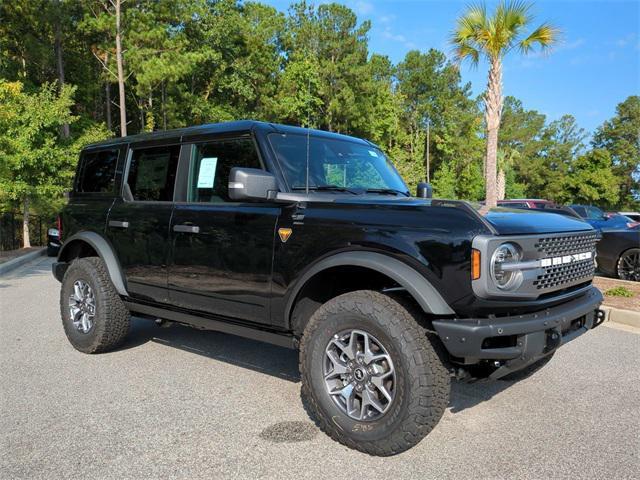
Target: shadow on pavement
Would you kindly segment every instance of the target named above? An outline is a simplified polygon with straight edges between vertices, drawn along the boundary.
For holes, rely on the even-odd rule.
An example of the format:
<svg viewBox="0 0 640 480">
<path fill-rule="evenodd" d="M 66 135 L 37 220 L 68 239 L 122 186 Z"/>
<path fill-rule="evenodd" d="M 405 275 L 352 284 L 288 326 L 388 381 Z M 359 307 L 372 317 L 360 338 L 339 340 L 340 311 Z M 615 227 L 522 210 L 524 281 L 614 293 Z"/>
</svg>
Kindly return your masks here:
<svg viewBox="0 0 640 480">
<path fill-rule="evenodd" d="M 120 349 L 134 348 L 149 341 L 168 346 L 263 373 L 288 381 L 296 382 L 300 380 L 297 351 L 273 345 L 219 332 L 196 329 L 174 324 L 166 328 L 158 327 L 153 321 L 134 317 L 132 321 L 132 330 L 126 342 Z"/>
<path fill-rule="evenodd" d="M 297 351 L 219 332 L 199 330 L 179 325 L 173 325 L 167 328 L 158 327 L 153 321 L 139 318 L 132 318 L 132 330 L 127 341 L 120 349 L 134 348 L 148 342 L 161 344 L 262 373 L 295 383 L 300 381 Z M 506 381 L 466 383 L 452 380 L 450 411 L 455 414 L 490 399 L 514 383 Z"/>
<path fill-rule="evenodd" d="M 44 256 L 27 264 L 21 266 L 5 274 L 4 276 L 0 277 L 0 288 L 5 288 L 9 287 L 11 282 L 15 280 L 44 275 L 48 274 L 53 278 L 51 267 L 52 263 L 56 260 L 53 258 Z"/>
</svg>

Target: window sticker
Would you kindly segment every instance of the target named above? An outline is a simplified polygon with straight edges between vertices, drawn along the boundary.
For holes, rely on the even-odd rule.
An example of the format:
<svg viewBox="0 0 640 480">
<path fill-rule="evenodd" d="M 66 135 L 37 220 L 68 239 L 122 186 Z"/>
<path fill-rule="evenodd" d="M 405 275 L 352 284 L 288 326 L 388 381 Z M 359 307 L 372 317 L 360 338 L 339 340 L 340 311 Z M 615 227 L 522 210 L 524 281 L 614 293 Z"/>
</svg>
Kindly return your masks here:
<svg viewBox="0 0 640 480">
<path fill-rule="evenodd" d="M 375 151 L 371 150 L 368 150 L 369 155 L 373 157 L 378 157 L 378 155 Z"/>
<path fill-rule="evenodd" d="M 198 177 L 197 188 L 213 188 L 215 177 L 218 158 L 216 157 L 206 157 L 201 160 L 199 172 Z"/>
</svg>

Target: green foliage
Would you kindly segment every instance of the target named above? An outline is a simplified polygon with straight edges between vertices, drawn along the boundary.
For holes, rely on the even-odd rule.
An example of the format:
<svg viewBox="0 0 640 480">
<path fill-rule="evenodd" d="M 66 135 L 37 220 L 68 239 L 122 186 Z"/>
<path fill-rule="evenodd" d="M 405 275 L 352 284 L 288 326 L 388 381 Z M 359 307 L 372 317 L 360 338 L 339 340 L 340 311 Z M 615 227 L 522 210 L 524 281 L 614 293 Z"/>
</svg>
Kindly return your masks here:
<svg viewBox="0 0 640 480">
<path fill-rule="evenodd" d="M 62 193 L 70 187 L 79 151 L 85 144 L 106 138 L 106 133 L 103 128 L 97 127 L 90 128 L 74 139 L 60 140 L 59 129 L 63 123 L 72 123 L 78 119 L 70 113 L 70 109 L 73 104 L 74 87 L 64 86 L 59 90 L 55 84 L 44 84 L 40 90 L 31 94 L 25 92 L 21 82 L 7 82 L 0 79 L 0 104 L 4 107 L 0 111 L 0 197 L 23 203 L 25 199 L 41 199 L 61 197 Z"/>
<path fill-rule="evenodd" d="M 414 193 L 417 183 L 431 177 L 437 197 L 477 200 L 484 197 L 484 123 L 480 99 L 473 98 L 470 85 L 462 82 L 459 68 L 438 50 L 410 51 L 396 66 L 386 57 L 369 51 L 370 22 L 360 22 L 354 12 L 344 5 L 295 3 L 284 13 L 259 2 L 228 0 L 128 0 L 122 3 L 122 16 L 127 119 L 129 133 L 248 118 L 315 127 L 367 138 L 382 147 Z M 101 0 L 15 1 L 0 3 L 0 191 L 0 202 L 16 205 L 29 195 L 32 207 L 40 212 L 57 206 L 70 183 L 80 146 L 110 136 L 104 125 L 112 114 L 111 131 L 117 131 L 118 108 L 115 69 L 115 21 L 112 4 Z M 505 98 L 498 147 L 498 166 L 505 172 L 507 197 L 540 197 L 560 201 L 587 201 L 608 206 L 632 207 L 640 178 L 639 165 L 640 97 L 634 95 L 618 105 L 616 115 L 595 133 L 590 152 L 584 144 L 586 136 L 570 115 L 549 123 L 543 114 L 525 108 L 517 98 Z M 500 21 L 493 26 L 510 35 L 506 41 L 527 51 L 535 42 L 543 46 L 551 39 L 544 29 L 523 36 L 519 20 L 502 6 Z M 63 140 L 59 127 L 69 122 L 72 136 Z M 60 66 L 64 69 L 65 87 L 58 84 Z M 62 66 L 56 61 L 56 41 L 60 46 Z"/>
<path fill-rule="evenodd" d="M 619 205 L 630 208 L 636 208 L 640 203 L 640 96 L 629 96 L 625 101 L 619 104 L 616 109 L 616 114 L 612 119 L 607 121 L 596 131 L 593 141 L 593 148 L 605 148 L 611 155 L 613 163 L 613 170 L 616 176 L 621 180 L 619 197 L 610 205 Z"/>
<path fill-rule="evenodd" d="M 611 154 L 606 150 L 596 149 L 578 157 L 571 165 L 571 173 L 563 177 L 564 188 L 559 198 L 567 202 L 572 201 L 579 203 L 601 205 L 609 205 L 615 203 L 618 197 L 618 185 L 612 169 Z"/>
<path fill-rule="evenodd" d="M 613 296 L 630 298 L 634 296 L 633 292 L 632 292 L 625 287 L 623 286 L 617 286 L 612 288 L 605 291 L 605 295 L 609 296 Z"/>
</svg>

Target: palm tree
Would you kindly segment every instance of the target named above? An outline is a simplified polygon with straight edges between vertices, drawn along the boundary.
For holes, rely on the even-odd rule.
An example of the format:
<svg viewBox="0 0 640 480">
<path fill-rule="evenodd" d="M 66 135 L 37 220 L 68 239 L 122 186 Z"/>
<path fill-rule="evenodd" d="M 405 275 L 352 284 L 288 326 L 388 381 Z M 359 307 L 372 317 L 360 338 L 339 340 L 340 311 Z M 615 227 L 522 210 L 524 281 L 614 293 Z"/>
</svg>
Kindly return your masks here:
<svg viewBox="0 0 640 480">
<path fill-rule="evenodd" d="M 484 99 L 487 136 L 485 169 L 486 205 L 489 208 L 497 205 L 497 192 L 496 179 L 498 136 L 503 103 L 502 88 L 502 58 L 516 48 L 524 55 L 530 52 L 537 46 L 545 51 L 558 40 L 559 30 L 545 22 L 526 36 L 522 32 L 534 20 L 530 14 L 531 4 L 516 1 L 502 2 L 497 6 L 492 16 L 488 16 L 486 6 L 482 4 L 469 6 L 466 11 L 457 21 L 457 25 L 451 39 L 456 59 L 460 62 L 468 58 L 475 67 L 483 56 L 489 62 L 489 72 L 487 88 Z"/>
</svg>

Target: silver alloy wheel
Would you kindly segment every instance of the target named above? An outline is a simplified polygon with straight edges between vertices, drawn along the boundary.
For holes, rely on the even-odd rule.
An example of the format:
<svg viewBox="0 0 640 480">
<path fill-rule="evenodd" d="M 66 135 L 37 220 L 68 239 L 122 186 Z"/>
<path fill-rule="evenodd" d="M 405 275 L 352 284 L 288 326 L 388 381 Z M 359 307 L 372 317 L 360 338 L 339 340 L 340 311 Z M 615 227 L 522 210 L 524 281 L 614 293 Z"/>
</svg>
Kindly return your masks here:
<svg viewBox="0 0 640 480">
<path fill-rule="evenodd" d="M 620 258 L 618 262 L 617 269 L 618 277 L 623 280 L 640 281 L 640 249 L 636 248 L 629 249 Z"/>
<path fill-rule="evenodd" d="M 360 421 L 368 421 L 377 420 L 389 410 L 395 395 L 396 377 L 393 362 L 386 349 L 377 338 L 361 330 L 347 330 L 334 335 L 326 348 L 323 369 L 325 384 L 328 393 L 336 405 L 351 418 Z"/>
<path fill-rule="evenodd" d="M 73 288 L 73 292 L 69 297 L 69 307 L 70 317 L 74 325 L 79 332 L 86 334 L 92 329 L 94 323 L 95 311 L 95 297 L 91 288 L 87 282 L 79 279 L 74 282 Z"/>
</svg>

